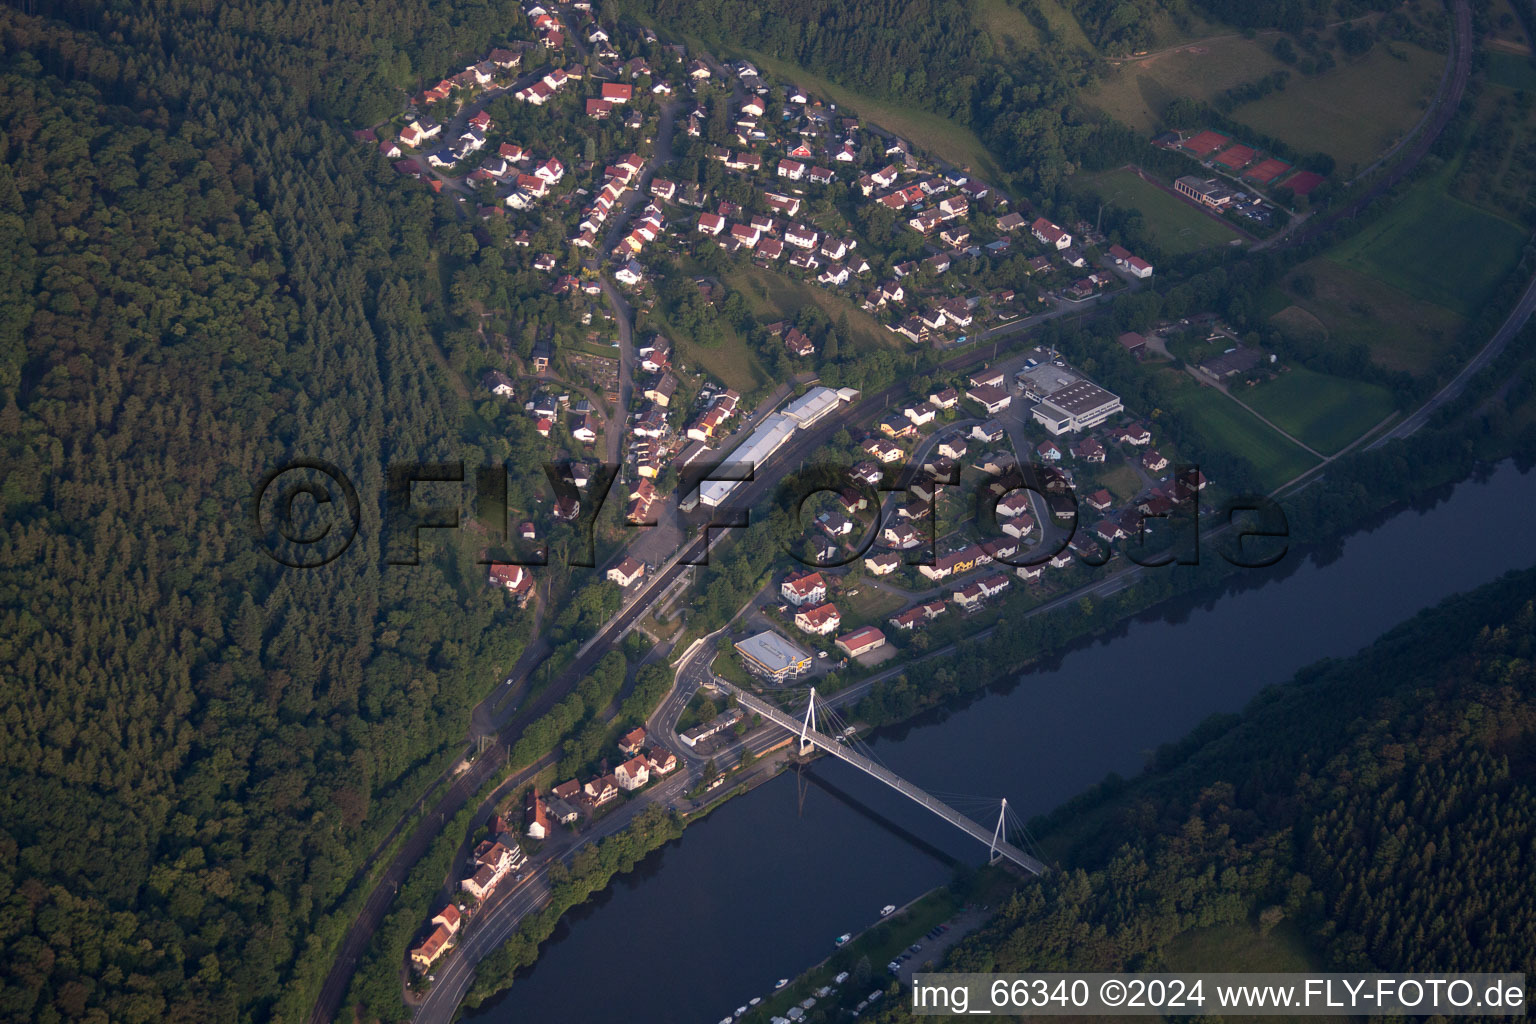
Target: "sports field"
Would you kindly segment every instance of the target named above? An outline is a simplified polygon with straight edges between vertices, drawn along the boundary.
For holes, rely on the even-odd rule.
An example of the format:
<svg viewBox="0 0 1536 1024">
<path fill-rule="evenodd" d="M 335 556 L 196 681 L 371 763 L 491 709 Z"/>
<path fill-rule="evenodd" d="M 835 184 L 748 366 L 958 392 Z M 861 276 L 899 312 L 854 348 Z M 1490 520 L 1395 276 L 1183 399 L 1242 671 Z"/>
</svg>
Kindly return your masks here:
<svg viewBox="0 0 1536 1024">
<path fill-rule="evenodd" d="M 1136 208 L 1141 212 L 1149 234 L 1166 251 L 1172 254 L 1181 254 L 1228 243 L 1240 237 L 1236 231 L 1219 221 L 1203 214 L 1190 205 L 1143 180 L 1132 171 L 1121 169 L 1097 176 L 1091 181 L 1091 190 L 1097 197 L 1123 208 Z"/>
<path fill-rule="evenodd" d="M 1293 366 L 1277 378 L 1238 392 L 1243 401 L 1253 409 L 1314 449 L 1326 455 L 1335 454 L 1390 414 L 1394 408 L 1391 395 L 1381 386 L 1318 373 L 1298 366 Z"/>
<path fill-rule="evenodd" d="M 1412 191 L 1394 209 L 1331 251 L 1328 257 L 1343 266 L 1367 273 L 1412 295 L 1447 307 L 1463 316 L 1471 316 L 1486 302 L 1503 276 L 1514 266 L 1524 245 L 1526 234 L 1513 224 L 1473 206 L 1447 196 L 1441 188 L 1428 181 Z"/>
<path fill-rule="evenodd" d="M 1184 444 L 1182 454 L 1198 465 L 1202 450 L 1220 450 L 1247 460 L 1254 466 L 1261 485 L 1267 490 L 1275 489 L 1316 464 L 1318 460 L 1271 428 L 1231 399 L 1213 388 L 1202 386 L 1190 380 L 1170 404 L 1187 418 L 1200 444 Z"/>
</svg>

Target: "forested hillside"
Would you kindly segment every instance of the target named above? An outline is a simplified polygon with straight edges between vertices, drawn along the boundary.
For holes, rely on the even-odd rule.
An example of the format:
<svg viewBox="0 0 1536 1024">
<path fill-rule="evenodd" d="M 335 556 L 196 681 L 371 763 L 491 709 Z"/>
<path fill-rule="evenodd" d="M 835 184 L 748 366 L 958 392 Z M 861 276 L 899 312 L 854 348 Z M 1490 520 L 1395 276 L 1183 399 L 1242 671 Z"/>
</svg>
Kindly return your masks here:
<svg viewBox="0 0 1536 1024">
<path fill-rule="evenodd" d="M 477 456 L 459 442 L 460 411 L 430 346 L 450 315 L 441 254 L 467 233 L 450 204 L 403 180 L 343 130 L 399 105 L 402 87 L 485 42 L 515 11 L 515 3 L 247 3 L 43 6 L 50 19 L 0 11 L 0 430 L 5 450 L 0 522 L 0 662 L 6 666 L 0 747 L 0 1014 L 6 1020 L 220 1021 L 298 1019 L 308 1008 L 342 921 L 333 916 L 386 831 L 459 748 L 470 706 L 521 649 L 525 627 L 465 554 L 418 567 L 384 566 L 378 527 L 385 462 Z M 320 570 L 284 570 L 252 545 L 244 513 L 258 476 L 291 455 L 326 458 L 346 469 L 363 499 L 363 531 L 344 557 Z"/>
<path fill-rule="evenodd" d="M 1529 569 L 1418 615 L 1354 658 L 1311 667 L 1289 685 L 1264 691 L 1243 714 L 1212 719 L 1182 743 L 1161 750 L 1150 774 L 1128 785 L 1111 783 L 1037 822 L 1046 845 L 1065 862 L 1062 872 L 1022 886 L 990 926 L 956 954 L 954 970 L 1163 970 L 1171 947 L 1191 929 L 1222 925 L 1267 932 L 1285 923 L 1322 969 L 1397 971 L 1536 971 L 1536 910 L 1530 898 L 1536 852 L 1536 573 Z"/>
</svg>

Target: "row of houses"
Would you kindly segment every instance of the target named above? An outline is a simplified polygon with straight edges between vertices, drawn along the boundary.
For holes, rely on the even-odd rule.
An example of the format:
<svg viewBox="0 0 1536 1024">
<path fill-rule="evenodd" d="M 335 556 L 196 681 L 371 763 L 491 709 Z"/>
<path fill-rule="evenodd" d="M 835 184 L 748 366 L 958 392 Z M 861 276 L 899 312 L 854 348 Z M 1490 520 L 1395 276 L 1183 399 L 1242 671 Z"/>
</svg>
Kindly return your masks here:
<svg viewBox="0 0 1536 1024">
<path fill-rule="evenodd" d="M 520 872 L 527 865 L 527 858 L 503 819 L 499 815 L 491 820 L 491 837 L 478 844 L 470 856 L 470 874 L 460 879 L 459 890 L 479 904 L 491 898 L 505 879 Z M 451 949 L 464 921 L 463 905 L 450 903 L 438 911 L 428 922 L 430 930 L 424 940 L 409 951 L 410 962 L 418 971 L 426 971 Z"/>
</svg>

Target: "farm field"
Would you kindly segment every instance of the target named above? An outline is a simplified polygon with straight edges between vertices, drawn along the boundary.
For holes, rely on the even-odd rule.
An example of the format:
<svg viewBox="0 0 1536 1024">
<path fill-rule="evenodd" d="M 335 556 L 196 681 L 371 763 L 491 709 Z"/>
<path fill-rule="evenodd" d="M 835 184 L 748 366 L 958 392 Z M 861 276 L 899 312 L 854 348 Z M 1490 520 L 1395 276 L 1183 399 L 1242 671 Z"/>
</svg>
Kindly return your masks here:
<svg viewBox="0 0 1536 1024">
<path fill-rule="evenodd" d="M 1188 381 L 1170 404 L 1189 419 L 1198 438 L 1196 443 L 1185 442 L 1184 455 L 1198 465 L 1202 449 L 1221 450 L 1251 462 L 1265 490 L 1274 490 L 1317 463 L 1317 459 L 1276 432 L 1227 396 L 1214 389 Z"/>
<path fill-rule="evenodd" d="M 1269 49 L 1281 33 L 1264 32 L 1249 40 L 1240 35 L 1214 36 L 1123 64 L 1085 96 L 1086 101 L 1133 128 L 1151 135 L 1160 125 L 1160 113 L 1172 99 L 1187 97 L 1211 103 L 1226 89 L 1251 83 L 1279 69 L 1292 71 L 1284 90 L 1234 109 L 1232 118 L 1284 141 L 1301 152 L 1324 151 L 1335 157 L 1343 174 L 1354 164 L 1365 165 L 1416 123 L 1441 74 L 1445 57 L 1403 42 L 1390 45 L 1406 59 L 1398 60 L 1380 43 L 1358 60 L 1343 63 L 1319 75 L 1305 76 L 1279 61 Z"/>
<path fill-rule="evenodd" d="M 1486 53 L 1486 69 L 1488 81 L 1492 84 L 1515 90 L 1536 90 L 1536 62 L 1531 57 L 1501 50 Z"/>
<path fill-rule="evenodd" d="M 1390 393 L 1378 385 L 1318 373 L 1299 366 L 1293 366 L 1277 378 L 1237 392 L 1242 400 L 1253 409 L 1314 449 L 1328 456 L 1338 452 L 1390 414 L 1394 407 Z"/>
<path fill-rule="evenodd" d="M 1344 266 L 1371 275 L 1410 294 L 1444 306 L 1466 317 L 1480 308 L 1518 258 L 1525 242 L 1525 232 L 1508 221 L 1446 195 L 1440 183 L 1426 181 L 1401 200 L 1390 212 L 1332 250 L 1328 258 Z"/>
<path fill-rule="evenodd" d="M 1228 243 L 1241 237 L 1237 231 L 1140 178 L 1134 171 L 1120 168 L 1095 177 L 1090 184 L 1091 192 L 1107 201 L 1112 197 L 1116 206 L 1136 208 L 1141 211 L 1149 234 L 1166 253 L 1177 255 Z"/>
<path fill-rule="evenodd" d="M 1084 94 L 1084 101 L 1135 129 L 1150 135 L 1159 127 L 1161 111 L 1175 98 L 1189 97 L 1209 102 L 1225 89 L 1251 82 L 1285 66 L 1269 52 L 1266 32 L 1251 40 L 1232 34 L 1196 40 L 1168 52 L 1156 52 L 1144 58 L 1128 60 L 1107 74 L 1097 86 Z"/>
<path fill-rule="evenodd" d="M 1457 341 L 1466 321 L 1447 307 L 1427 302 L 1368 275 L 1348 268 L 1325 257 L 1318 257 L 1299 266 L 1264 296 L 1265 303 L 1275 311 L 1270 319 L 1284 329 L 1348 344 L 1365 344 L 1374 362 L 1383 368 L 1423 376 L 1437 373 L 1437 362 Z M 1304 288 L 1297 284 L 1302 280 L 1309 282 Z"/>
<path fill-rule="evenodd" d="M 1261 132 L 1283 140 L 1302 152 L 1324 152 L 1336 158 L 1338 174 L 1345 177 L 1369 164 L 1420 120 L 1440 80 L 1446 57 L 1409 43 L 1379 44 L 1358 61 L 1344 62 L 1321 75 L 1309 76 L 1293 73 L 1284 90 L 1234 109 L 1231 117 Z"/>
</svg>

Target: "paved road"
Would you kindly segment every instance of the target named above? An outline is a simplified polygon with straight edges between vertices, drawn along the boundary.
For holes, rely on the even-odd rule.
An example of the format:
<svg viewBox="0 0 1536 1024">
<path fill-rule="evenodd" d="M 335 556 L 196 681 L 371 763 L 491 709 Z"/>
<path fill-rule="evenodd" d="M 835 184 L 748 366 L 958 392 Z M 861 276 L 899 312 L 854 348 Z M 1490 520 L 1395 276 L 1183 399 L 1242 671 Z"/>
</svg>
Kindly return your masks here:
<svg viewBox="0 0 1536 1024">
<path fill-rule="evenodd" d="M 416 1009 L 415 1020 L 423 1024 L 445 1024 L 452 1020 L 475 975 L 474 968 L 484 957 L 505 941 L 528 914 L 542 907 L 549 897 L 548 872 L 550 865 L 546 863 L 536 868 L 509 890 L 499 895 L 468 924 L 456 947 L 434 971 L 436 982 Z M 641 796 L 615 809 L 587 831 L 561 856 L 566 862 L 577 849 L 612 835 L 626 827 L 641 810 L 657 801 L 671 805 L 693 781 L 686 772 L 680 770 L 670 778 L 642 792 Z"/>
<path fill-rule="evenodd" d="M 717 529 L 691 539 L 666 566 L 634 586 L 640 589 L 624 608 L 584 645 L 572 665 L 498 727 L 496 742 L 460 777 L 417 824 L 372 891 L 342 943 L 310 1020 L 322 1024 L 335 1018 L 354 967 L 391 904 L 397 888 L 443 826 L 483 784 L 503 769 L 508 747 L 530 723 L 564 697 L 632 628 L 689 567 L 682 562 L 698 560 L 727 534 Z M 747 507 L 756 504 L 777 485 L 782 468 L 796 465 L 826 444 L 845 423 L 869 416 L 906 391 L 907 382 L 901 380 L 882 391 L 866 396 L 821 425 L 797 433 L 757 475 L 757 479 L 738 488 L 738 497 Z M 1097 306 L 1092 300 L 998 328 L 984 335 L 987 340 L 1002 339 L 1046 319 L 1092 312 Z M 946 372 L 956 372 L 984 362 L 992 354 L 983 346 L 969 346 L 941 364 Z M 518 776 L 531 778 L 532 768 Z M 553 754 L 538 763 L 552 763 Z"/>
</svg>

